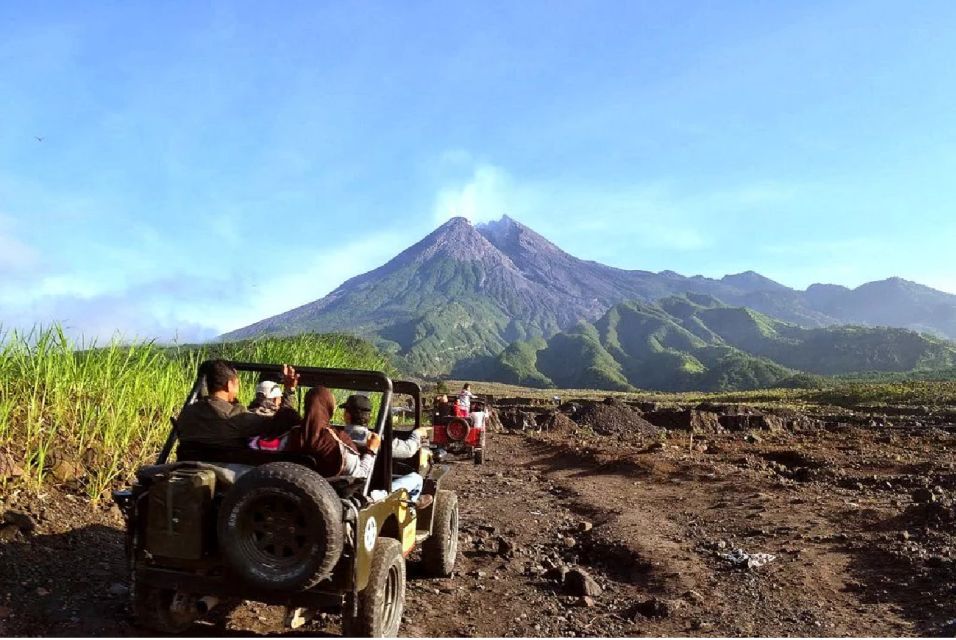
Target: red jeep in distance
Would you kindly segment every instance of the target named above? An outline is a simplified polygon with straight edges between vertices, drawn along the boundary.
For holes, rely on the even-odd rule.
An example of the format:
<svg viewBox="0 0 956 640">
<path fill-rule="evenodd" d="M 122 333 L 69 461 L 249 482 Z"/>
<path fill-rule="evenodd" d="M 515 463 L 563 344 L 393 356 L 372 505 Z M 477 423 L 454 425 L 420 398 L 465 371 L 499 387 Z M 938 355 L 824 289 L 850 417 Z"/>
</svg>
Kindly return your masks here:
<svg viewBox="0 0 956 640">
<path fill-rule="evenodd" d="M 487 413 L 485 409 L 487 403 L 478 399 L 472 399 L 472 413 L 481 412 L 480 426 L 475 425 L 472 414 L 456 417 L 454 409 L 454 400 L 435 406 L 432 416 L 432 428 L 431 443 L 435 446 L 439 447 L 454 455 L 466 454 L 471 455 L 475 464 L 482 464 L 486 440 Z"/>
</svg>

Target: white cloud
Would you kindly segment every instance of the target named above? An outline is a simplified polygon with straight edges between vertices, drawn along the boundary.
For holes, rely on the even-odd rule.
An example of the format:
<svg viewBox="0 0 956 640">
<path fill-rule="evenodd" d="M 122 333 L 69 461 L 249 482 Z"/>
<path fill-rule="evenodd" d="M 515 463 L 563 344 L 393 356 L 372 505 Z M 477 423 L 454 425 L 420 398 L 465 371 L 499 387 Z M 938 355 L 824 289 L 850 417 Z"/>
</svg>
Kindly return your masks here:
<svg viewBox="0 0 956 640">
<path fill-rule="evenodd" d="M 658 181 L 637 181 L 614 188 L 569 180 L 520 180 L 502 167 L 488 162 L 476 163 L 473 155 L 461 150 L 451 150 L 441 156 L 437 162 L 446 163 L 451 160 L 472 165 L 468 178 L 442 186 L 434 197 L 433 216 L 438 224 L 454 216 L 463 216 L 474 222 L 493 220 L 507 213 L 560 242 L 573 241 L 601 235 L 601 247 L 624 241 L 640 248 L 685 251 L 695 251 L 715 246 L 724 227 L 713 220 L 726 216 L 766 216 L 778 206 L 783 206 L 797 194 L 797 186 L 769 181 L 739 184 L 713 191 L 689 192 L 669 183 Z"/>
<path fill-rule="evenodd" d="M 40 324 L 61 323 L 73 338 L 102 341 L 114 337 L 188 341 L 201 341 L 286 311 L 323 297 L 347 279 L 377 267 L 405 248 L 408 239 L 381 234 L 369 236 L 314 255 L 306 253 L 278 256 L 272 264 L 244 268 L 241 276 L 219 281 L 179 274 L 120 287 L 77 274 L 61 273 L 37 277 L 28 282 L 8 283 L 0 288 L 0 324 L 6 329 L 27 329 Z"/>
<path fill-rule="evenodd" d="M 453 217 L 462 216 L 475 223 L 498 219 L 504 213 L 516 194 L 516 189 L 506 172 L 498 167 L 488 164 L 482 164 L 475 167 L 471 175 L 465 182 L 441 188 L 436 197 L 433 211 L 435 220 L 439 224 Z M 455 156 L 459 158 L 466 157 L 459 152 Z"/>
<path fill-rule="evenodd" d="M 547 234 L 553 233 L 560 235 L 569 232 L 585 235 L 615 233 L 616 238 L 628 238 L 644 247 L 686 250 L 696 250 L 711 243 L 698 229 L 694 221 L 688 219 L 689 203 L 679 200 L 664 186 L 657 184 L 638 184 L 611 191 L 567 182 L 520 182 L 501 167 L 485 163 L 474 166 L 468 180 L 441 188 L 436 196 L 433 211 L 436 222 L 440 223 L 454 216 L 463 216 L 475 223 L 498 219 L 506 213 Z M 747 193 L 745 197 L 754 198 L 754 194 Z"/>
</svg>

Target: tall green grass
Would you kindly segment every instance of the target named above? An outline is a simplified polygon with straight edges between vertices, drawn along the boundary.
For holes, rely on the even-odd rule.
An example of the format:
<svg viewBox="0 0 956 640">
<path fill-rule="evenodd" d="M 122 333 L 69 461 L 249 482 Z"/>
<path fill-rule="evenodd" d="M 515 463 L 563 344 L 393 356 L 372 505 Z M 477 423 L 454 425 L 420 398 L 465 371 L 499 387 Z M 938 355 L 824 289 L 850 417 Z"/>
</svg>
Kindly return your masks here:
<svg viewBox="0 0 956 640">
<path fill-rule="evenodd" d="M 62 461 L 85 468 L 84 485 L 91 498 L 98 499 L 139 465 L 148 462 L 156 455 L 170 429 L 169 418 L 177 414 L 195 377 L 198 365 L 203 359 L 219 357 L 236 360 L 313 366 L 388 369 L 387 359 L 368 343 L 350 336 L 309 334 L 293 338 L 273 338 L 215 345 L 164 347 L 148 340 L 123 344 L 115 340 L 104 345 L 72 341 L 58 325 L 25 331 L 0 332 L 0 453 L 9 453 L 21 462 L 25 473 L 19 481 L 39 488 L 55 465 Z M 243 383 L 245 400 L 254 392 L 251 379 Z"/>
</svg>

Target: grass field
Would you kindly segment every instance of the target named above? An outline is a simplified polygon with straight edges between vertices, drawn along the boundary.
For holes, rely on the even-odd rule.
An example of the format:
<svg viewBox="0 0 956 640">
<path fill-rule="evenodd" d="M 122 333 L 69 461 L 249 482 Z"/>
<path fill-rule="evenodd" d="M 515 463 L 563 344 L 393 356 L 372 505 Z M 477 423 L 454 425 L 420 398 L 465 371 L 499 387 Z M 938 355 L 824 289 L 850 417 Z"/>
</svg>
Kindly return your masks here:
<svg viewBox="0 0 956 640">
<path fill-rule="evenodd" d="M 384 357 L 368 343 L 343 335 L 308 335 L 287 339 L 268 339 L 203 346 L 163 347 L 148 341 L 129 344 L 75 344 L 57 326 L 25 332 L 0 333 L 0 452 L 21 462 L 23 474 L 17 481 L 38 488 L 55 464 L 63 461 L 84 468 L 87 493 L 94 498 L 104 495 L 117 480 L 125 477 L 138 465 L 149 461 L 158 451 L 170 428 L 169 418 L 178 413 L 202 360 L 213 357 L 259 362 L 292 363 L 297 365 L 375 369 L 389 368 Z M 245 379 L 242 386 L 245 401 L 253 393 L 254 381 Z"/>
<path fill-rule="evenodd" d="M 749 391 L 709 393 L 698 392 L 668 393 L 651 391 L 617 392 L 589 389 L 535 389 L 490 382 L 472 381 L 472 390 L 480 394 L 491 394 L 497 397 L 522 397 L 546 399 L 556 396 L 566 399 L 575 398 L 601 398 L 612 396 L 666 403 L 696 403 L 706 401 L 725 403 L 740 403 L 758 406 L 784 406 L 798 408 L 810 405 L 852 408 L 864 406 L 880 407 L 891 406 L 911 406 L 956 407 L 956 380 L 928 380 L 881 382 L 834 380 L 826 387 L 815 389 L 769 389 Z M 444 383 L 450 393 L 457 393 L 464 381 L 450 380 Z M 434 384 L 426 388 L 434 393 Z"/>
<path fill-rule="evenodd" d="M 271 363 L 391 370 L 386 357 L 365 341 L 342 335 L 308 335 L 199 346 L 164 347 L 151 342 L 95 344 L 76 344 L 57 326 L 25 332 L 0 332 L 0 456 L 15 460 L 24 473 L 13 480 L 0 477 L 0 483 L 18 482 L 37 489 L 59 463 L 82 467 L 86 491 L 94 498 L 103 497 L 110 488 L 156 454 L 169 431 L 169 418 L 177 414 L 202 360 L 213 357 Z M 900 405 L 956 406 L 956 381 L 855 382 L 834 380 L 829 387 L 817 389 L 778 389 L 742 392 L 669 394 L 653 392 L 616 393 L 598 390 L 538 390 L 494 383 L 472 382 L 476 392 L 499 396 L 550 398 L 622 396 L 664 402 L 690 402 L 711 401 L 798 407 L 816 405 L 849 407 Z M 256 381 L 244 376 L 242 400 L 249 401 Z M 446 381 L 444 385 L 451 394 L 461 389 L 461 381 Z M 425 392 L 434 393 L 434 385 L 427 383 Z"/>
</svg>

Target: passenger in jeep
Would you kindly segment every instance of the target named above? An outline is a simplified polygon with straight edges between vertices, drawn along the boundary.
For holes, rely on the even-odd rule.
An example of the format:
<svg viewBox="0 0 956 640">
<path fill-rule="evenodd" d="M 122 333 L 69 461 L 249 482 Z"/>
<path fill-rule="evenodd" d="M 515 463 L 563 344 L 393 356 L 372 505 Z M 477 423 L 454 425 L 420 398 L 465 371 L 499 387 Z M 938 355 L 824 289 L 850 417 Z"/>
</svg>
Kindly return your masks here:
<svg viewBox="0 0 956 640">
<path fill-rule="evenodd" d="M 292 397 L 288 392 L 284 397 L 282 406 L 271 416 L 261 415 L 250 411 L 238 402 L 239 380 L 237 371 L 226 361 L 216 360 L 208 362 L 205 376 L 208 394 L 182 410 L 176 422 L 181 448 L 196 445 L 221 449 L 245 450 L 249 439 L 255 436 L 276 437 L 301 422 L 301 417 L 286 399 Z M 284 385 L 287 391 L 294 390 L 298 382 L 298 376 L 292 367 L 283 365 Z"/>
<path fill-rule="evenodd" d="M 272 416 L 280 409 L 284 402 L 289 406 L 292 406 L 292 399 L 294 396 L 294 388 L 283 391 L 279 384 L 271 380 L 263 380 L 256 386 L 256 396 L 247 408 L 252 411 L 261 415 Z"/>
<path fill-rule="evenodd" d="M 357 394 L 353 394 L 340 406 L 344 411 L 344 418 L 345 424 L 341 429 L 352 441 L 361 446 L 377 435 L 368 429 L 372 408 L 371 402 L 367 396 Z M 408 439 L 392 438 L 392 456 L 397 459 L 407 459 L 413 457 L 420 447 L 422 438 L 426 432 L 422 427 L 413 431 Z M 412 500 L 417 500 L 423 488 L 424 479 L 416 471 L 404 475 L 392 477 L 392 489 L 405 488 Z"/>
<path fill-rule="evenodd" d="M 345 430 L 355 443 L 360 444 L 364 443 L 370 432 L 368 426 L 371 417 L 372 405 L 368 397 L 360 394 L 354 394 L 349 396 L 345 403 L 338 406 L 344 410 Z M 392 444 L 392 457 L 398 459 L 409 459 L 417 453 L 421 446 L 421 441 L 427 432 L 425 428 L 419 428 L 412 431 L 407 438 L 394 437 Z"/>
<path fill-rule="evenodd" d="M 335 409 L 335 400 L 330 390 L 320 385 L 309 390 L 304 399 L 306 415 L 301 427 L 290 431 L 285 450 L 312 455 L 316 460 L 316 470 L 325 477 L 341 476 L 366 477 L 371 473 L 381 440 L 375 433 L 364 446 L 360 447 L 345 433 L 332 428 L 331 419 Z"/>
</svg>

